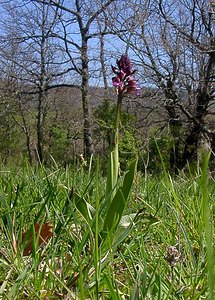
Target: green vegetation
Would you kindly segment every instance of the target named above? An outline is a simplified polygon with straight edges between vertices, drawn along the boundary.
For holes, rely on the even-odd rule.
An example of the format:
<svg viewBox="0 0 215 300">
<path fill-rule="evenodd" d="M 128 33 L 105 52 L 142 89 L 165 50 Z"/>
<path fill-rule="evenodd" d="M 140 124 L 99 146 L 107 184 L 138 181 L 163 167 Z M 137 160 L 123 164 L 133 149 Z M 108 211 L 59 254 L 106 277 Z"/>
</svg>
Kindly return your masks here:
<svg viewBox="0 0 215 300">
<path fill-rule="evenodd" d="M 202 171 L 198 170 L 195 175 L 180 174 L 176 177 L 171 177 L 164 171 L 162 176 L 157 177 L 135 172 L 135 182 L 124 210 L 116 207 L 109 209 L 105 197 L 105 179 L 100 176 L 99 161 L 94 171 L 90 165 L 81 167 L 77 165 L 64 169 L 56 165 L 51 170 L 42 166 L 34 168 L 27 164 L 24 168 L 1 167 L 0 188 L 1 192 L 0 271 L 0 294 L 3 299 L 214 299 L 215 286 L 213 236 L 215 207 L 214 203 L 215 183 L 213 178 L 207 176 L 207 157 Z M 34 234 L 34 246 L 29 256 L 22 256 L 25 244 L 22 240 L 22 234 L 27 228 L 31 230 L 33 224 L 49 222 L 53 225 L 53 236 L 48 243 L 36 248 L 37 240 Z M 123 192 L 123 178 L 119 178 L 117 190 Z M 114 212 L 118 209 L 118 217 Z"/>
<path fill-rule="evenodd" d="M 22 167 L 1 167 L 0 192 L 0 211 L 1 217 L 0 230 L 0 296 L 4 299 L 174 299 L 214 299 L 215 293 L 214 234 L 214 217 L 215 207 L 213 199 L 215 184 L 214 179 L 208 175 L 208 164 L 210 156 L 206 150 L 202 152 L 202 166 L 195 173 L 182 173 L 173 177 L 168 173 L 163 155 L 163 144 L 155 140 L 150 146 L 152 151 L 156 150 L 160 160 L 156 164 L 163 167 L 159 175 L 148 175 L 146 167 L 145 173 L 137 170 L 137 159 L 131 161 L 122 156 L 122 160 L 118 153 L 123 153 L 123 140 L 125 145 L 124 149 L 129 149 L 132 135 L 129 131 L 120 138 L 119 131 L 122 119 L 121 107 L 124 93 L 138 89 L 135 80 L 131 79 L 132 69 L 130 60 L 124 55 L 117 63 L 119 70 L 124 71 L 123 83 L 118 71 L 113 79 L 117 88 L 117 101 L 110 139 L 108 165 L 105 178 L 99 159 L 85 161 L 84 157 L 80 155 L 80 161 L 76 161 L 64 168 L 56 163 L 53 158 L 52 169 L 40 163 L 34 166 L 28 164 Z M 62 151 L 65 146 L 64 141 L 67 137 L 59 126 L 52 133 L 61 139 Z M 136 156 L 131 146 L 130 152 Z M 169 144 L 164 139 L 164 146 Z M 122 161 L 123 169 L 119 167 Z"/>
<path fill-rule="evenodd" d="M 120 119 L 120 123 L 119 127 L 120 131 L 119 142 L 120 166 L 121 170 L 126 170 L 129 165 L 137 156 L 141 145 L 140 134 L 138 130 L 135 126 L 137 120 L 134 114 L 126 112 L 125 110 L 121 110 Z M 115 119 L 116 109 L 117 108 L 115 104 L 111 104 L 110 101 L 105 99 L 103 103 L 94 109 L 94 117 L 96 125 L 97 125 L 94 131 L 94 135 L 101 140 L 103 144 L 102 153 L 105 161 L 106 156 L 107 157 L 113 136 L 113 132 Z"/>
</svg>

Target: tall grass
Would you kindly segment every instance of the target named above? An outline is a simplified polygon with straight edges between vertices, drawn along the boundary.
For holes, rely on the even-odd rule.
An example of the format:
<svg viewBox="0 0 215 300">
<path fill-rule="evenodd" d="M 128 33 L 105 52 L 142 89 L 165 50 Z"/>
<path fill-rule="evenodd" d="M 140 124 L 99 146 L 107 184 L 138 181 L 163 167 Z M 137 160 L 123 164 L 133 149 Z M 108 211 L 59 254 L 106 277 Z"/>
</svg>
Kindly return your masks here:
<svg viewBox="0 0 215 300">
<path fill-rule="evenodd" d="M 96 168 L 81 166 L 62 168 L 56 165 L 51 169 L 43 167 L 33 168 L 27 164 L 23 168 L 9 167 L 1 167 L 0 188 L 1 197 L 0 212 L 1 216 L 0 231 L 0 298 L 5 299 L 160 299 L 214 299 L 214 219 L 215 207 L 214 202 L 215 184 L 213 176 L 208 177 L 207 166 L 208 159 L 206 159 L 202 169 L 193 175 L 180 174 L 180 176 L 172 177 L 164 173 L 161 177 L 139 174 L 138 186 L 134 186 L 122 216 L 115 220 L 117 226 L 107 225 L 111 232 L 104 232 L 104 224 L 108 208 L 106 197 L 105 179 L 100 175 L 99 162 Z M 36 223 L 50 222 L 53 226 L 53 236 L 47 244 L 37 248 L 37 238 L 34 239 L 35 248 L 29 256 L 23 256 L 23 248 L 22 233 Z M 167 259 L 167 250 L 170 246 L 177 250 L 178 258 L 172 256 L 173 262 Z M 123 187 L 123 180 L 117 184 Z"/>
</svg>

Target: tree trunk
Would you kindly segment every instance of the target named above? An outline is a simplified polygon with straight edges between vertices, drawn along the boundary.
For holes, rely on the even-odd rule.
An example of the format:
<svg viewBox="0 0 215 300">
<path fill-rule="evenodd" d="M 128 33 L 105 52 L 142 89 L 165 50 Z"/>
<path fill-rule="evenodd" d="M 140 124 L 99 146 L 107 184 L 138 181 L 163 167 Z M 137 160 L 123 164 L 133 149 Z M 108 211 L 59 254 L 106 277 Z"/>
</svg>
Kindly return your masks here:
<svg viewBox="0 0 215 300">
<path fill-rule="evenodd" d="M 43 162 L 44 157 L 43 156 L 43 138 L 44 140 L 43 132 L 44 122 L 46 111 L 46 86 L 47 82 L 45 81 L 47 80 L 46 75 L 46 45 L 47 41 L 46 32 L 46 16 L 45 5 L 43 5 L 42 8 L 42 16 L 41 33 L 40 54 L 40 71 L 39 84 L 38 89 L 39 87 L 38 100 L 37 122 L 37 144 L 38 158 L 40 162 Z"/>
<path fill-rule="evenodd" d="M 181 163 L 181 169 L 185 166 L 187 162 L 189 162 L 193 159 L 197 158 L 198 145 L 200 140 L 201 133 L 205 132 L 204 131 L 205 123 L 205 117 L 208 112 L 208 106 L 211 101 L 213 96 L 210 92 L 210 85 L 213 74 L 213 71 L 215 63 L 215 51 L 209 54 L 208 62 L 206 67 L 203 71 L 203 75 L 199 83 L 196 99 L 196 109 L 195 116 L 192 121 L 193 125 L 186 139 L 182 158 Z"/>
<path fill-rule="evenodd" d="M 37 146 L 38 158 L 40 162 L 43 162 L 43 97 L 42 92 L 39 92 L 38 99 L 38 106 L 37 123 Z"/>
<path fill-rule="evenodd" d="M 182 158 L 180 163 L 179 168 L 182 169 L 186 166 L 186 164 L 194 160 L 197 160 L 197 151 L 200 137 L 201 133 L 201 130 L 199 126 L 194 126 L 190 131 L 186 138 L 183 153 Z"/>
<path fill-rule="evenodd" d="M 90 113 L 88 95 L 89 75 L 88 66 L 87 45 L 87 39 L 83 39 L 82 44 L 82 102 L 83 108 L 84 128 L 84 132 L 83 130 L 84 136 L 83 135 L 84 141 L 84 154 L 86 158 L 90 158 L 93 153 L 93 145 L 91 133 L 91 128 Z"/>
<path fill-rule="evenodd" d="M 197 102 L 196 109 L 195 118 L 193 118 L 193 122 L 191 124 L 191 128 L 186 138 L 182 157 L 180 164 L 180 169 L 184 168 L 187 163 L 197 159 L 198 146 L 200 141 L 201 135 L 204 131 L 205 123 L 205 117 L 207 113 L 207 108 L 210 101 L 211 100 L 207 90 L 207 86 L 205 84 L 203 87 L 199 87 L 198 91 L 197 92 Z"/>
</svg>

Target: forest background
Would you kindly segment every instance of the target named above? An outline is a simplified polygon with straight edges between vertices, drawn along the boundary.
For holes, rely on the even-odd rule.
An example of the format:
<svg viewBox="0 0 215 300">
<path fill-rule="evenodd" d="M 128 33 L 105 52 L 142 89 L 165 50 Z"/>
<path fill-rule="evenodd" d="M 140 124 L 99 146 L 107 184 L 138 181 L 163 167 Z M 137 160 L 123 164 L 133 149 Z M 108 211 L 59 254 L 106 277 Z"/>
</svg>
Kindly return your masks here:
<svg viewBox="0 0 215 300">
<path fill-rule="evenodd" d="M 0 220 L 0 299 L 105 299 L 176 299 L 180 300 L 215 299 L 214 221 L 215 211 L 214 155 L 215 147 L 215 0 L 0 0 Z M 137 90 L 140 95 L 128 94 Z"/>
<path fill-rule="evenodd" d="M 139 156 L 139 167 L 158 172 L 162 169 L 157 148 L 161 152 L 166 168 L 175 172 L 184 168 L 189 163 L 196 162 L 204 147 L 212 149 L 211 161 L 215 150 L 215 123 L 214 119 L 215 107 L 215 6 L 213 0 L 164 0 L 140 0 L 130 1 L 109 0 L 77 1 L 37 0 L 1 1 L 0 8 L 1 13 L 0 28 L 0 148 L 1 160 L 5 163 L 12 161 L 19 164 L 27 159 L 32 165 L 40 161 L 49 165 L 53 160 L 64 165 L 72 163 L 76 157 L 82 157 L 87 160 L 92 155 L 106 159 L 112 135 L 116 105 L 116 96 L 111 85 L 112 71 L 111 67 L 122 54 L 128 54 L 137 72 L 138 83 L 141 88 L 140 96 L 131 96 L 124 98 L 121 125 L 120 145 L 121 167 L 124 168 L 134 157 Z"/>
</svg>

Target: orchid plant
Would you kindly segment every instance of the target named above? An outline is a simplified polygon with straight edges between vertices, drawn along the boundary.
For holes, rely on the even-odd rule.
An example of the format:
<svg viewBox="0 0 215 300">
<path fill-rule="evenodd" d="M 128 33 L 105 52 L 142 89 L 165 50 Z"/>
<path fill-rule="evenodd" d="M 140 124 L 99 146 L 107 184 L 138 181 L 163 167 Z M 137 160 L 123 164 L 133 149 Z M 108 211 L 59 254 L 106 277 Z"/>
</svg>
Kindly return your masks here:
<svg viewBox="0 0 215 300">
<path fill-rule="evenodd" d="M 133 76 L 135 72 L 129 58 L 125 55 L 122 55 L 120 59 L 116 61 L 116 67 L 111 66 L 115 76 L 111 79 L 117 95 L 117 105 L 114 130 L 113 135 L 110 152 L 108 167 L 106 187 L 106 193 L 103 202 L 97 202 L 95 209 L 84 197 L 77 195 L 75 197 L 75 201 L 76 207 L 88 224 L 94 234 L 97 254 L 104 252 L 112 247 L 116 247 L 127 236 L 133 225 L 132 219 L 133 220 L 140 214 L 123 215 L 126 206 L 128 202 L 136 171 L 137 160 L 133 161 L 125 174 L 120 179 L 118 184 L 119 174 L 119 155 L 118 151 L 119 139 L 119 135 L 120 115 L 123 98 L 129 94 L 134 94 L 138 95 L 140 89 L 137 83 Z M 82 248 L 86 241 L 89 235 L 86 235 L 79 247 Z M 126 226 L 122 225 L 123 220 L 126 220 Z M 104 251 L 100 252 L 101 248 Z"/>
<path fill-rule="evenodd" d="M 106 197 L 112 192 L 117 182 L 119 173 L 119 151 L 118 147 L 119 141 L 119 134 L 120 114 L 122 105 L 122 101 L 124 97 L 130 94 L 134 94 L 139 96 L 140 87 L 138 86 L 137 81 L 133 76 L 136 71 L 133 67 L 132 63 L 127 55 L 122 55 L 120 59 L 115 61 L 117 66 L 112 66 L 112 71 L 116 74 L 112 79 L 112 83 L 115 88 L 116 94 L 118 95 L 117 102 L 117 106 L 115 120 L 114 132 L 112 142 L 109 162 L 108 169 L 108 176 L 107 180 Z"/>
</svg>

